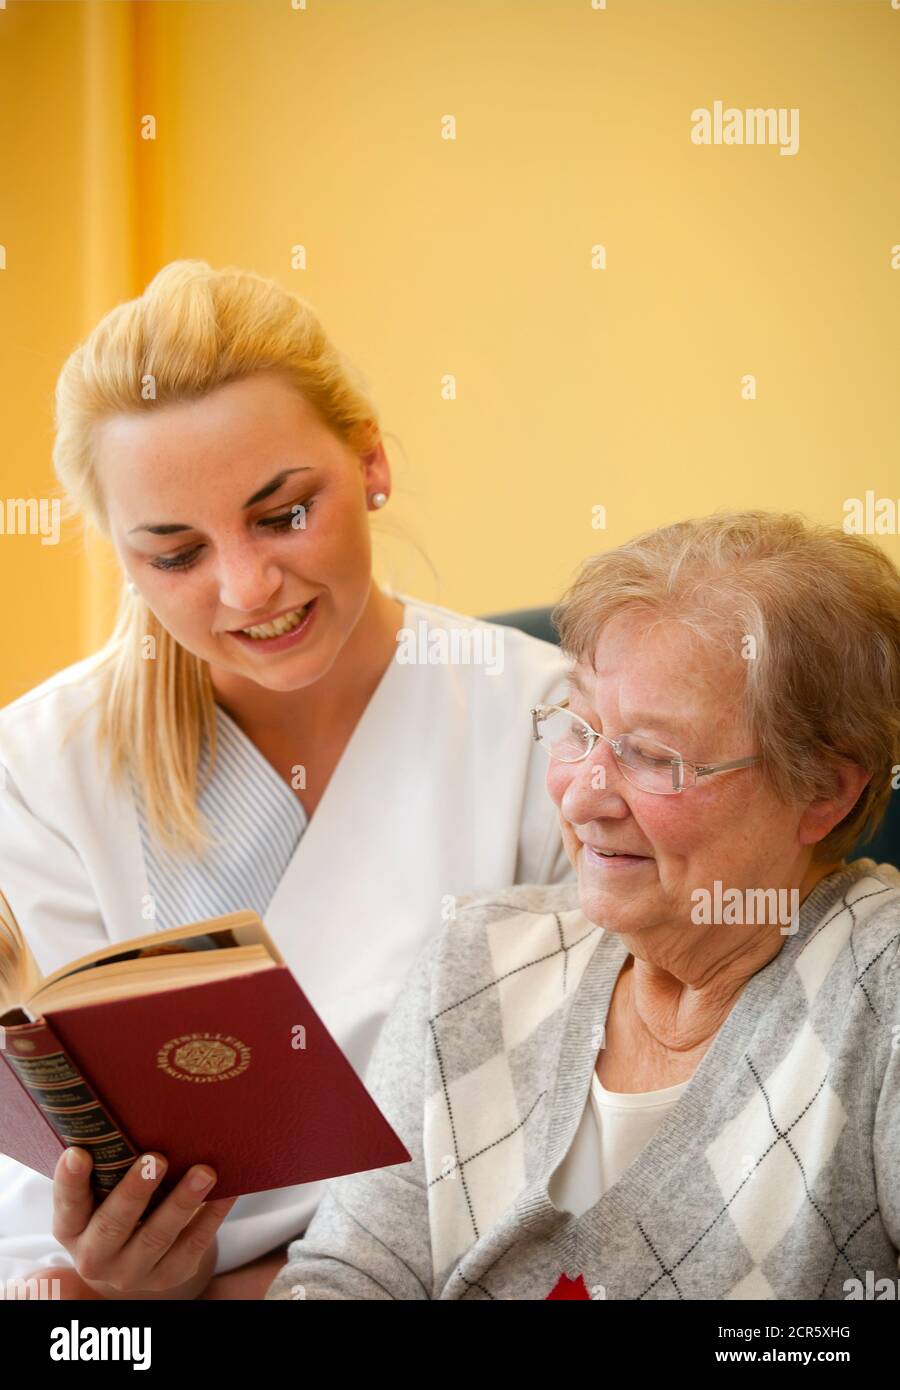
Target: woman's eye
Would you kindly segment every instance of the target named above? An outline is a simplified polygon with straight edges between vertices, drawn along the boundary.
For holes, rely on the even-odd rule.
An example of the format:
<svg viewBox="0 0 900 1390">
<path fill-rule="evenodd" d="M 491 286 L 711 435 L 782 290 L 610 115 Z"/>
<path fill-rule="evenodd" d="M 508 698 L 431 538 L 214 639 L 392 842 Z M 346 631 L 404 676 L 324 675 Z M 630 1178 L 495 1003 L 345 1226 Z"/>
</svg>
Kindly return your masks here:
<svg viewBox="0 0 900 1390">
<path fill-rule="evenodd" d="M 304 530 L 306 523 L 306 518 L 315 503 L 311 500 L 301 504 L 294 504 L 290 511 L 260 520 L 259 525 L 277 531 L 285 531 L 289 529 Z M 153 567 L 168 571 L 189 569 L 195 562 L 202 548 L 198 546 L 171 556 L 161 556 L 153 558 L 149 562 Z"/>
<path fill-rule="evenodd" d="M 260 525 L 279 531 L 291 528 L 298 530 L 305 530 L 306 518 L 315 503 L 311 500 L 304 503 L 294 504 L 289 511 L 272 517 L 264 518 L 260 521 Z"/>
<path fill-rule="evenodd" d="M 172 556 L 161 556 L 151 559 L 149 563 L 154 567 L 165 570 L 181 570 L 189 568 L 194 563 L 201 547 L 196 547 L 188 551 L 182 552 Z"/>
</svg>

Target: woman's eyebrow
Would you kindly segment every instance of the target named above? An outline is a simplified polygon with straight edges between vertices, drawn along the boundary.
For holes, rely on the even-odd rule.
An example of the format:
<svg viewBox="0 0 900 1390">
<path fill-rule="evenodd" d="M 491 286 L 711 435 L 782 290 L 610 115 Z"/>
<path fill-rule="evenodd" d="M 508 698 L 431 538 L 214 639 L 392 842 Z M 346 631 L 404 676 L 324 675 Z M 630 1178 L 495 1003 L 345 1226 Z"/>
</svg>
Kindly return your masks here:
<svg viewBox="0 0 900 1390">
<path fill-rule="evenodd" d="M 310 471 L 311 466 L 302 466 L 295 468 L 283 470 L 255 493 L 244 503 L 242 509 L 246 509 L 265 499 L 280 488 L 286 479 L 292 474 L 304 471 Z M 167 535 L 193 529 L 190 525 L 182 523 L 160 523 L 158 524 L 143 524 L 130 529 L 129 534 L 141 530 L 145 530 L 157 535 Z"/>
</svg>

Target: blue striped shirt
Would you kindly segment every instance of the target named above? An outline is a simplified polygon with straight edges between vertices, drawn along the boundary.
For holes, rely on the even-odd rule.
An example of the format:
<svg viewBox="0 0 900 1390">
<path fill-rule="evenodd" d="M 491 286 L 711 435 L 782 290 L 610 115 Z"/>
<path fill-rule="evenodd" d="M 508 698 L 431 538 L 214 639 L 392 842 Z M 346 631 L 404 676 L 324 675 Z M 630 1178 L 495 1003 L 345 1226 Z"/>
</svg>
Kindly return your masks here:
<svg viewBox="0 0 900 1390">
<path fill-rule="evenodd" d="M 223 708 L 216 703 L 216 756 L 212 777 L 203 785 L 209 765 L 209 741 L 204 738 L 200 753 L 198 806 L 209 832 L 224 842 L 203 854 L 180 857 L 169 852 L 150 832 L 145 803 L 138 783 L 131 777 L 149 889 L 153 900 L 155 929 L 161 930 L 249 908 L 263 918 L 308 822 L 298 797 Z"/>
</svg>

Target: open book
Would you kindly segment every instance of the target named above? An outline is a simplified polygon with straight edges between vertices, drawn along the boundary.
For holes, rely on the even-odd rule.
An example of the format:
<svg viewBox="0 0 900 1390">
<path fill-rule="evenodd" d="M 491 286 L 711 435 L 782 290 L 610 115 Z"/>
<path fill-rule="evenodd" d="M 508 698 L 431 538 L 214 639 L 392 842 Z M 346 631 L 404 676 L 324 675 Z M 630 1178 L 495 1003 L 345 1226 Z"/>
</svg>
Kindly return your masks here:
<svg viewBox="0 0 900 1390">
<path fill-rule="evenodd" d="M 43 978 L 6 898 L 0 892 L 0 1151 L 51 1178 L 62 1148 L 78 1144 L 93 1154 L 92 1182 L 98 1198 L 113 1188 L 139 1155 L 153 1149 L 165 1154 L 169 1164 L 148 1212 L 194 1163 L 210 1163 L 219 1177 L 209 1196 L 223 1198 L 406 1162 L 410 1156 L 300 988 L 258 915 L 248 910 L 146 935 L 93 952 Z"/>
</svg>

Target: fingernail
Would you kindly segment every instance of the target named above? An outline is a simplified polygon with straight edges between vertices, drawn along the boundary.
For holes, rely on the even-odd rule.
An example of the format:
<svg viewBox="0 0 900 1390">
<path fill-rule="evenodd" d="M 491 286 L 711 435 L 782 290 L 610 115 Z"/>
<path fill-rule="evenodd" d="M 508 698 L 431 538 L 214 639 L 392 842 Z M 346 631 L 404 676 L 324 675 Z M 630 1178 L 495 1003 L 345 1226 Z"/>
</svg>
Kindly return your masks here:
<svg viewBox="0 0 900 1390">
<path fill-rule="evenodd" d="M 85 1156 L 81 1151 L 76 1148 L 68 1148 L 65 1161 L 67 1167 L 71 1173 L 76 1174 L 84 1171 L 85 1163 Z"/>
<path fill-rule="evenodd" d="M 190 1182 L 190 1186 L 192 1190 L 199 1192 L 210 1186 L 213 1180 L 212 1174 L 207 1171 L 199 1170 L 192 1175 Z"/>
</svg>

